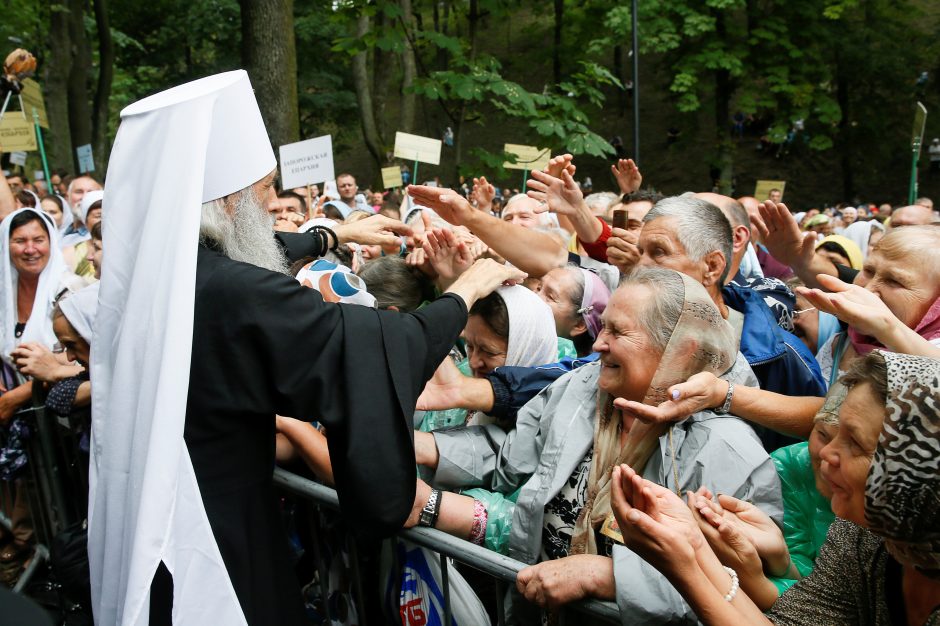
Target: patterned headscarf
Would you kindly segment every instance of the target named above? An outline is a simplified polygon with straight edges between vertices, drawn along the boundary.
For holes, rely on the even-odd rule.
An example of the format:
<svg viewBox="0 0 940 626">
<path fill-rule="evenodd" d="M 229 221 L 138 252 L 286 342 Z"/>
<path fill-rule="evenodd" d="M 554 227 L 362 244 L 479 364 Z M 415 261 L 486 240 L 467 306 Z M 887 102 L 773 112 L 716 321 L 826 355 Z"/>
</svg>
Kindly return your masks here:
<svg viewBox="0 0 940 626">
<path fill-rule="evenodd" d="M 724 320 L 715 304 L 702 285 L 686 275 L 668 270 L 683 281 L 684 293 L 683 307 L 643 400 L 644 404 L 655 406 L 665 401 L 667 388 L 701 372 L 710 372 L 718 376 L 732 367 L 737 356 L 738 344 L 733 328 Z M 611 513 L 610 494 L 611 473 L 614 466 L 625 462 L 641 473 L 652 453 L 658 446 L 659 439 L 672 424 L 649 424 L 635 419 L 631 427 L 627 444 L 621 448 L 619 430 L 622 417 L 612 404 L 614 398 L 599 389 L 593 452 L 585 504 L 577 521 L 571 543 L 571 553 L 597 553 L 594 531 Z"/>
<path fill-rule="evenodd" d="M 304 265 L 295 278 L 304 286 L 319 291 L 325 302 L 355 304 L 374 308 L 377 304 L 374 296 L 368 292 L 365 282 L 348 268 L 328 261 L 323 258 Z"/>
<path fill-rule="evenodd" d="M 887 395 L 885 420 L 866 483 L 866 519 L 870 530 L 884 539 L 889 552 L 902 564 L 910 565 L 935 580 L 940 580 L 940 394 L 940 360 L 881 351 L 887 366 Z"/>
</svg>

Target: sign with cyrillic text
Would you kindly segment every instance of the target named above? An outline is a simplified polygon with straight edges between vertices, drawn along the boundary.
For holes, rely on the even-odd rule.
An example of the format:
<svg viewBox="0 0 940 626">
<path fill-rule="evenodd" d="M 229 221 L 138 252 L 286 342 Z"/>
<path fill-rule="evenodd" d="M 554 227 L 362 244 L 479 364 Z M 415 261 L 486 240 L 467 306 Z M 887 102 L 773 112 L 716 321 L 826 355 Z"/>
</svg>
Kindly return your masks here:
<svg viewBox="0 0 940 626">
<path fill-rule="evenodd" d="M 541 149 L 534 146 L 511 144 L 505 144 L 504 147 L 505 152 L 515 157 L 515 163 L 505 162 L 502 166 L 507 169 L 514 169 L 534 171 L 537 170 L 543 170 L 547 167 L 551 157 L 551 151 L 549 148 Z"/>
<path fill-rule="evenodd" d="M 435 165 L 439 165 L 442 142 L 441 140 L 424 137 L 401 132 L 396 132 L 394 152 L 395 157 L 410 161 L 416 161 Z"/>
<path fill-rule="evenodd" d="M 30 121 L 24 119 L 20 113 L 15 111 L 8 111 L 0 121 L 0 147 L 4 152 L 25 151 L 33 151 L 38 149 L 34 124 Z"/>
<path fill-rule="evenodd" d="M 761 202 L 768 199 L 770 191 L 777 188 L 781 193 L 781 200 L 785 191 L 786 181 L 764 180 L 758 180 L 755 188 L 754 197 Z"/>
<path fill-rule="evenodd" d="M 25 151 L 17 151 L 9 154 L 10 163 L 21 166 L 26 166 L 27 154 Z"/>
<path fill-rule="evenodd" d="M 292 189 L 312 184 L 324 183 L 335 179 L 331 136 L 327 135 L 281 146 L 279 150 L 281 170 L 281 186 L 285 189 Z"/>
<path fill-rule="evenodd" d="M 86 144 L 76 148 L 76 152 L 78 159 L 80 173 L 84 173 L 91 172 L 95 170 L 92 147 L 91 144 Z"/>
</svg>

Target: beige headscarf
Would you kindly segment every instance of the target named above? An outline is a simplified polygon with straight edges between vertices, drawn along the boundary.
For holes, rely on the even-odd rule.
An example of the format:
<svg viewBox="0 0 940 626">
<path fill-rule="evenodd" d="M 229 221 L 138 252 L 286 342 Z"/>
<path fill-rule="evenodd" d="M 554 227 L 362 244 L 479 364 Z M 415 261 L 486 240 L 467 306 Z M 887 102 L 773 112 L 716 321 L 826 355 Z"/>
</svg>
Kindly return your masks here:
<svg viewBox="0 0 940 626">
<path fill-rule="evenodd" d="M 685 295 L 682 311 L 665 349 L 643 400 L 644 404 L 655 406 L 666 400 L 667 388 L 705 370 L 719 376 L 733 366 L 738 349 L 734 330 L 721 316 L 716 306 L 702 285 L 684 274 L 673 272 L 682 280 Z M 613 407 L 613 397 L 600 390 L 598 396 L 592 463 L 589 476 L 586 501 L 577 521 L 571 543 L 571 554 L 587 553 L 596 555 L 597 549 L 594 532 L 612 512 L 610 501 L 610 479 L 613 466 L 626 463 L 640 473 L 658 444 L 659 438 L 670 428 L 671 424 L 649 424 L 637 420 L 632 424 L 626 444 L 620 447 L 621 412 Z"/>
</svg>

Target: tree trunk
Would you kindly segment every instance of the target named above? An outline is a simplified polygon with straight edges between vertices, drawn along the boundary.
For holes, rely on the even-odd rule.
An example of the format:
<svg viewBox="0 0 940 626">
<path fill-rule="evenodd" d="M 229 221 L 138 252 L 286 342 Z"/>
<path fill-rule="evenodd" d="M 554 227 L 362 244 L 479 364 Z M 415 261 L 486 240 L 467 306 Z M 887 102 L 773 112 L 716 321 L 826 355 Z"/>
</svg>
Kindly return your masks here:
<svg viewBox="0 0 940 626">
<path fill-rule="evenodd" d="M 376 128 L 379 141 L 383 145 L 387 129 L 385 111 L 391 77 L 393 73 L 392 68 L 394 57 L 393 53 L 383 50 L 377 46 L 373 49 L 373 60 L 371 72 L 373 88 L 373 116 L 376 123 Z M 376 18 L 376 30 L 391 28 L 383 14 L 377 13 Z M 378 72 L 374 70 L 380 68 Z"/>
<path fill-rule="evenodd" d="M 373 103 L 371 91 L 371 82 L 369 78 L 367 52 L 363 50 L 357 53 L 352 59 L 352 70 L 354 86 L 358 104 L 361 128 L 366 146 L 378 167 L 383 166 L 385 157 L 383 147 L 379 138 L 375 121 Z M 360 13 L 357 22 L 356 38 L 361 40 L 368 34 L 370 27 L 369 16 L 364 13 Z"/>
<path fill-rule="evenodd" d="M 613 71 L 614 75 L 622 84 L 626 85 L 626 80 L 623 74 L 623 46 L 617 45 L 613 47 Z M 618 113 L 621 117 L 625 115 L 627 102 L 626 93 L 626 89 L 617 89 Z"/>
<path fill-rule="evenodd" d="M 852 156 L 854 140 L 851 122 L 851 109 L 849 81 L 847 75 L 845 65 L 837 46 L 835 53 L 836 77 L 836 97 L 841 111 L 836 144 L 838 149 L 842 174 L 843 189 L 842 194 L 842 201 L 852 200 L 855 196 L 854 170 L 852 163 Z"/>
<path fill-rule="evenodd" d="M 82 0 L 68 0 L 69 35 L 71 46 L 71 65 L 67 84 L 69 125 L 72 146 L 76 148 L 83 145 L 92 143 L 92 134 L 91 113 L 88 95 L 88 75 L 91 64 L 91 51 L 84 24 L 84 4 Z M 96 169 L 101 169 L 101 155 L 94 154 Z M 78 172 L 77 158 L 73 151 L 71 157 L 75 167 L 74 171 Z"/>
<path fill-rule="evenodd" d="M 716 135 L 716 167 L 720 172 L 717 188 L 720 194 L 731 195 L 733 174 L 734 146 L 730 133 L 729 125 L 730 121 L 730 103 L 734 88 L 732 82 L 732 78 L 727 70 L 715 70 L 715 113 Z M 724 12 L 719 10 L 716 15 L 716 35 L 719 41 L 727 41 L 727 32 Z"/>
<path fill-rule="evenodd" d="M 99 60 L 99 73 L 95 94 L 93 111 L 94 115 L 92 132 L 94 153 L 103 170 L 108 158 L 110 144 L 108 135 L 109 101 L 113 77 L 114 49 L 109 23 L 108 8 L 108 0 L 94 0 L 94 9 L 98 38 Z"/>
<path fill-rule="evenodd" d="M 400 0 L 400 6 L 402 10 L 402 21 L 405 31 L 405 45 L 400 57 L 402 72 L 401 97 L 401 104 L 399 122 L 399 128 L 405 132 L 413 132 L 415 120 L 415 110 L 416 98 L 414 93 L 410 91 L 416 75 L 416 65 L 415 52 L 411 42 L 415 32 L 414 25 L 414 19 L 411 0 Z"/>
<path fill-rule="evenodd" d="M 297 141 L 299 137 L 299 124 L 296 52 L 293 15 L 293 0 L 239 0 L 241 12 L 241 30 L 242 36 L 241 51 L 242 61 L 250 76 L 269 137 L 275 147 Z"/>
<path fill-rule="evenodd" d="M 69 123 L 68 87 L 72 61 L 70 31 L 70 17 L 68 11 L 50 11 L 49 49 L 48 62 L 44 64 L 45 76 L 43 92 L 50 128 L 44 131 L 44 138 L 51 168 L 63 168 L 71 171 L 74 162 Z"/>
<path fill-rule="evenodd" d="M 556 86 L 561 82 L 562 72 L 561 59 L 562 33 L 564 9 L 564 0 L 554 0 L 554 26 L 553 43 L 552 58 L 553 80 Z"/>
</svg>

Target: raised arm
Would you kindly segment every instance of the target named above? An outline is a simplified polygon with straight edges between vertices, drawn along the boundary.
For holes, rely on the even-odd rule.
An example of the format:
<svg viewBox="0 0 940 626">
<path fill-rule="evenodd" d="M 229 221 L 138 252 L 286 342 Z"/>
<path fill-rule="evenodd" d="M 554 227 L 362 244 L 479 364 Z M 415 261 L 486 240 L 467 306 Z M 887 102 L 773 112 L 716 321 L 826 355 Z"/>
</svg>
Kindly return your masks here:
<svg viewBox="0 0 940 626">
<path fill-rule="evenodd" d="M 0 220 L 1 220 L 14 211 L 16 207 L 13 193 L 2 171 L 0 171 Z M 2 156 L 2 147 L 0 147 L 0 156 Z"/>
<path fill-rule="evenodd" d="M 819 274 L 838 276 L 837 268 L 833 263 L 824 257 L 815 254 L 815 233 L 805 233 L 801 231 L 795 219 L 784 203 L 777 204 L 767 199 L 759 208 L 761 219 L 753 219 L 754 224 L 761 236 L 762 241 L 772 256 L 778 261 L 791 267 L 798 277 L 809 287 L 822 287 L 816 278 Z"/>
<path fill-rule="evenodd" d="M 814 417 L 824 402 L 824 398 L 808 396 L 788 396 L 755 388 L 736 385 L 733 392 L 730 413 L 766 427 L 777 432 L 806 439 L 812 429 Z M 698 411 L 722 406 L 729 390 L 729 382 L 716 377 L 710 373 L 704 372 L 692 376 L 688 381 L 670 387 L 667 391 L 671 399 L 655 407 L 618 398 L 614 404 L 638 419 L 651 422 L 678 421 Z"/>
<path fill-rule="evenodd" d="M 501 220 L 483 211 L 474 210 L 467 200 L 452 190 L 422 186 L 410 186 L 407 191 L 416 204 L 429 207 L 451 224 L 465 226 L 497 253 L 516 267 L 534 277 L 539 277 L 556 268 L 564 266 L 568 259 L 567 251 L 552 237 L 546 233 L 524 228 Z"/>
</svg>

